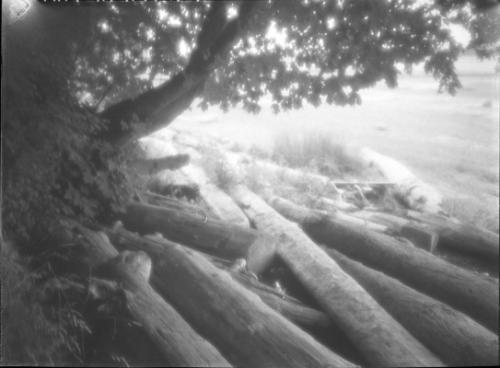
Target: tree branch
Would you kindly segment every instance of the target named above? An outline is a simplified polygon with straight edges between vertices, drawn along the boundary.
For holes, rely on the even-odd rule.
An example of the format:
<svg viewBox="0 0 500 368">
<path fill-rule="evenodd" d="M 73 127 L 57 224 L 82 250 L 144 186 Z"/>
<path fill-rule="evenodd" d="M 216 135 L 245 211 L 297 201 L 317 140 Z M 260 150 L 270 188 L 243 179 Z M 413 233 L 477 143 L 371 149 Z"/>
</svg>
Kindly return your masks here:
<svg viewBox="0 0 500 368">
<path fill-rule="evenodd" d="M 99 115 L 110 122 L 107 128 L 103 133 L 101 137 L 115 144 L 122 144 L 139 135 L 148 134 L 168 124 L 191 104 L 193 100 L 201 91 L 217 56 L 229 47 L 237 37 L 246 22 L 250 17 L 250 13 L 256 2 L 251 0 L 242 3 L 239 16 L 233 20 L 227 21 L 224 2 L 213 2 L 212 7 L 206 17 L 198 38 L 197 47 L 193 52 L 185 69 L 157 88 L 148 91 L 132 99 L 128 99 L 111 106 Z M 140 132 L 136 132 L 129 124 L 136 117 L 140 123 Z"/>
</svg>

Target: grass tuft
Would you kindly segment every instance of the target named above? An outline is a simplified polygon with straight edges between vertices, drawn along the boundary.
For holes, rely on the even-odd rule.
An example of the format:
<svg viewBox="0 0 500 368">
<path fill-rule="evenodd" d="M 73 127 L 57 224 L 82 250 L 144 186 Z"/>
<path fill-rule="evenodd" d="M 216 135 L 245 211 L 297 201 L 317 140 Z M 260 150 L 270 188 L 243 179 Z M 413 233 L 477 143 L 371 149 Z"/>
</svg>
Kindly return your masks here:
<svg viewBox="0 0 500 368">
<path fill-rule="evenodd" d="M 307 167 L 312 168 L 321 174 L 333 177 L 356 176 L 360 176 L 364 174 L 366 170 L 360 158 L 357 157 L 349 152 L 345 145 L 340 142 L 336 142 L 331 139 L 329 134 L 323 134 L 320 132 L 312 132 L 305 135 L 297 136 L 284 135 L 277 138 L 274 143 L 272 158 L 278 162 L 292 167 L 301 168 Z"/>
</svg>

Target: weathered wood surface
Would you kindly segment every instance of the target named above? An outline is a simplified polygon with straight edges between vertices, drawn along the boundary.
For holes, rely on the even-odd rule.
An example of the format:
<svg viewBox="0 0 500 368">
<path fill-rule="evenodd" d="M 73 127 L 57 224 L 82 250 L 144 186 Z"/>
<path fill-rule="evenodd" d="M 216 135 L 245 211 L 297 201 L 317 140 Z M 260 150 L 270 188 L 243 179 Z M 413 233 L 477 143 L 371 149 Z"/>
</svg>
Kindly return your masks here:
<svg viewBox="0 0 500 368">
<path fill-rule="evenodd" d="M 281 295 L 274 289 L 252 278 L 237 272 L 231 272 L 232 277 L 234 278 L 244 286 L 256 294 L 269 306 L 290 320 L 303 328 L 327 330 L 332 327 L 331 321 L 327 314 L 305 305 L 296 299 L 286 295 Z"/>
<path fill-rule="evenodd" d="M 241 366 L 271 366 L 302 367 L 325 366 L 352 366 L 352 364 L 326 348 L 302 330 L 268 306 L 256 295 L 250 292 L 237 282 L 226 272 L 217 268 L 202 255 L 170 241 L 145 239 L 124 230 L 110 234 L 114 245 L 129 249 L 146 251 L 154 260 L 152 281 L 157 290 L 175 306 L 192 326 L 215 345 L 231 363 Z"/>
<path fill-rule="evenodd" d="M 418 219 L 420 225 L 437 233 L 439 237 L 438 247 L 460 252 L 482 258 L 498 264 L 499 256 L 499 235 L 491 231 L 475 226 L 455 221 L 446 220 L 437 218 L 433 219 L 427 219 L 424 215 L 420 215 Z"/>
<path fill-rule="evenodd" d="M 130 168 L 134 170 L 138 173 L 148 175 L 152 175 L 160 171 L 165 170 L 176 170 L 181 168 L 189 163 L 189 155 L 185 154 L 178 154 L 174 155 L 171 155 L 159 158 L 149 159 L 139 159 L 133 162 Z"/>
<path fill-rule="evenodd" d="M 428 214 L 420 214 L 416 215 L 414 211 L 409 211 L 412 215 L 399 214 L 400 216 L 374 211 L 358 211 L 351 215 L 373 222 L 387 225 L 390 232 L 396 236 L 400 236 L 408 239 L 414 244 L 456 265 L 482 273 L 486 273 L 498 279 L 499 259 L 495 252 L 498 252 L 498 235 L 485 229 L 464 224 L 455 219 L 442 216 L 432 216 Z"/>
<path fill-rule="evenodd" d="M 201 211 L 194 213 L 188 210 L 181 211 L 178 205 L 171 208 L 135 203 L 130 204 L 122 220 L 125 227 L 132 231 L 144 234 L 160 232 L 165 238 L 193 247 L 201 249 L 214 254 L 233 258 L 246 257 L 249 248 L 258 237 L 258 233 L 252 229 L 211 218 Z"/>
<path fill-rule="evenodd" d="M 202 168 L 193 165 L 189 165 L 181 170 L 184 174 L 199 186 L 201 196 L 209 208 L 220 220 L 230 222 L 241 226 L 250 227 L 250 224 L 248 219 L 241 210 L 227 194 L 210 181 Z"/>
<path fill-rule="evenodd" d="M 186 182 L 198 188 L 198 194 L 204 201 L 212 213 L 219 219 L 240 225 L 249 227 L 250 225 L 248 220 L 239 207 L 233 202 L 231 198 L 213 183 L 209 179 L 203 169 L 191 163 L 180 168 L 177 178 L 178 182 L 177 184 L 186 185 Z M 192 159 L 191 161 L 199 164 L 202 157 L 197 151 L 189 147 L 180 147 L 175 141 L 175 135 L 173 131 L 169 134 L 165 130 L 166 136 L 161 139 L 158 137 L 148 137 L 141 139 L 141 144 L 147 155 L 154 157 L 160 153 L 168 152 L 171 155 L 182 156 L 179 152 L 187 151 Z M 153 181 L 157 186 L 168 184 L 176 184 L 176 180 L 172 180 L 172 174 L 168 173 L 165 175 L 157 175 Z"/>
<path fill-rule="evenodd" d="M 405 327 L 448 365 L 455 366 L 482 365 L 498 365 L 498 336 L 464 314 L 436 300 L 411 288 L 395 279 L 352 260 L 334 249 L 324 249 L 333 258 L 352 276 L 389 312 Z"/>
<path fill-rule="evenodd" d="M 353 215 L 360 217 L 376 222 L 389 224 L 397 231 L 404 233 L 412 230 L 436 234 L 438 238 L 434 248 L 447 248 L 448 251 L 460 252 L 469 255 L 482 258 L 498 265 L 499 251 L 499 238 L 498 234 L 483 228 L 463 223 L 455 219 L 442 216 L 433 216 L 412 211 L 408 211 L 407 215 L 397 216 L 384 213 L 369 211 L 363 211 Z"/>
<path fill-rule="evenodd" d="M 321 306 L 359 349 L 364 357 L 370 364 L 386 366 L 431 366 L 442 365 L 440 360 L 412 336 L 397 322 L 352 278 L 346 273 L 321 249 L 307 237 L 297 225 L 288 221 L 271 208 L 259 197 L 242 186 L 233 187 L 230 193 L 251 219 L 260 231 L 264 231 L 279 239 L 277 253 L 283 260 L 302 284 L 306 287 Z"/>
<path fill-rule="evenodd" d="M 442 197 L 440 193 L 434 188 L 418 179 L 407 167 L 395 160 L 365 147 L 361 151 L 361 157 L 367 165 L 376 167 L 384 176 L 388 180 L 396 184 L 394 187 L 398 195 L 407 205 L 410 208 L 432 213 L 438 213 L 442 211 L 441 205 Z"/>
<path fill-rule="evenodd" d="M 498 328 L 498 281 L 478 275 L 444 261 L 421 249 L 398 241 L 392 237 L 365 229 L 364 231 L 334 217 L 319 216 L 314 212 L 282 198 L 268 198 L 268 202 L 279 212 L 284 216 L 301 224 L 305 231 L 319 242 L 337 249 L 349 257 L 362 262 L 371 267 L 381 271 L 429 295 L 450 305 L 474 318 L 492 331 L 496 332 Z"/>
<path fill-rule="evenodd" d="M 79 228 L 88 241 L 87 251 L 90 257 L 91 262 L 108 262 L 100 267 L 100 273 L 104 272 L 120 284 L 128 311 L 133 319 L 140 323 L 143 329 L 162 354 L 165 360 L 157 363 L 179 366 L 230 366 L 227 361 L 212 344 L 199 335 L 191 327 L 174 308 L 163 299 L 149 284 L 147 279 L 143 274 L 147 271 L 149 258 L 146 254 L 131 252 L 118 254 L 115 248 L 109 243 L 104 234 L 93 232 L 84 228 Z"/>
</svg>

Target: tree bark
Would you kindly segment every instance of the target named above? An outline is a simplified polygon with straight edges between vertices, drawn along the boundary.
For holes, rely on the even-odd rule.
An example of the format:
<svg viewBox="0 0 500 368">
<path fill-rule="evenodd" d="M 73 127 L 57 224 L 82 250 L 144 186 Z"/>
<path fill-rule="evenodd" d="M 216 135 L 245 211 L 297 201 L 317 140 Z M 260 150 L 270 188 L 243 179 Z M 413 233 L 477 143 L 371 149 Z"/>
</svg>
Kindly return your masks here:
<svg viewBox="0 0 500 368">
<path fill-rule="evenodd" d="M 284 366 L 288 367 L 333 366 L 352 366 L 352 364 L 324 347 L 303 331 L 266 305 L 262 300 L 235 281 L 228 273 L 217 268 L 201 255 L 169 241 L 155 241 L 143 238 L 124 231 L 110 234 L 114 243 L 121 248 L 146 251 L 155 261 L 152 281 L 157 290 L 169 300 L 200 333 L 214 343 L 233 364 L 240 366 Z"/>
<path fill-rule="evenodd" d="M 127 208 L 126 213 L 122 219 L 124 226 L 129 230 L 142 234 L 161 233 L 165 238 L 224 257 L 235 258 L 246 257 L 249 248 L 258 238 L 258 234 L 255 230 L 245 227 L 210 218 L 205 213 L 179 209 L 178 205 L 171 208 L 135 203 L 130 204 Z"/>
<path fill-rule="evenodd" d="M 279 239 L 277 253 L 300 281 L 311 293 L 322 307 L 357 347 L 370 364 L 386 366 L 430 366 L 443 365 L 440 361 L 397 322 L 353 279 L 347 274 L 322 250 L 307 237 L 296 224 L 291 223 L 276 212 L 257 196 L 242 186 L 232 188 L 230 193 L 253 221 L 259 230 L 269 233 Z"/>
<path fill-rule="evenodd" d="M 151 260 L 147 255 L 133 252 L 117 254 L 116 250 L 102 233 L 96 233 L 80 227 L 79 231 L 87 238 L 87 251 L 90 257 L 91 263 L 95 265 L 97 261 L 105 262 L 100 268 L 101 272 L 116 280 L 122 290 L 127 309 L 133 319 L 140 323 L 143 329 L 162 354 L 165 361 L 155 363 L 181 366 L 226 366 L 230 365 L 213 345 L 200 336 L 190 326 L 173 307 L 168 304 L 148 283 L 147 277 L 143 277 L 144 266 L 147 272 L 147 262 Z"/>
<path fill-rule="evenodd" d="M 255 1 L 242 2 L 238 18 L 227 20 L 224 3 L 213 2 L 204 22 L 197 41 L 197 47 L 193 52 L 185 69 L 157 88 L 148 91 L 132 99 L 128 99 L 111 106 L 99 115 L 103 118 L 110 122 L 102 135 L 105 140 L 118 145 L 125 143 L 140 135 L 144 136 L 170 123 L 191 104 L 194 99 L 202 90 L 216 58 L 235 41 L 245 23 L 249 18 L 252 9 L 255 5 Z M 140 124 L 138 133 L 130 124 L 136 118 Z"/>
<path fill-rule="evenodd" d="M 312 236 L 315 240 L 338 250 L 349 257 L 394 277 L 414 288 L 450 305 L 474 318 L 492 331 L 496 332 L 498 328 L 498 283 L 491 279 L 480 276 L 444 261 L 423 250 L 401 242 L 389 236 L 364 229 L 362 230 L 334 217 L 319 217 L 315 212 L 296 205 L 285 199 L 275 197 L 268 198 L 268 202 L 279 212 L 284 216 L 301 224 L 305 231 Z M 305 218 L 304 213 L 309 215 Z"/>
<path fill-rule="evenodd" d="M 426 295 L 421 293 L 382 273 L 350 259 L 334 249 L 324 249 L 336 261 L 352 276 L 389 312 L 405 327 L 448 365 L 455 366 L 498 365 L 498 336 L 485 328 L 464 314 Z"/>
</svg>

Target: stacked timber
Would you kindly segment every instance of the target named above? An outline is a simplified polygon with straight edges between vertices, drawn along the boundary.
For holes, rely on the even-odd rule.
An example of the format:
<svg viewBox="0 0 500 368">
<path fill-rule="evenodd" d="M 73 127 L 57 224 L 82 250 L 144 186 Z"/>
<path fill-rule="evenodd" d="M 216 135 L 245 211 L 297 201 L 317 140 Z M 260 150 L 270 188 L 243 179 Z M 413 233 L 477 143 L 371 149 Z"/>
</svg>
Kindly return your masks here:
<svg viewBox="0 0 500 368">
<path fill-rule="evenodd" d="M 271 234 L 279 239 L 277 253 L 285 262 L 297 278 L 311 293 L 321 306 L 353 342 L 357 344 L 365 359 L 375 365 L 394 366 L 419 366 L 442 365 L 439 359 L 412 336 L 397 322 L 353 279 L 347 274 L 295 225 L 282 217 L 271 208 L 259 197 L 242 186 L 231 189 L 231 194 L 254 222 L 258 228 Z"/>
<path fill-rule="evenodd" d="M 152 281 L 156 289 L 180 311 L 193 327 L 212 342 L 232 364 L 240 366 L 282 366 L 293 367 L 316 366 L 353 366 L 353 364 L 334 353 L 316 341 L 310 336 L 264 303 L 259 297 L 242 286 L 227 273 L 217 268 L 201 255 L 172 242 L 147 239 L 122 230 L 118 232 L 110 234 L 114 244 L 121 248 L 146 251 L 154 259 Z"/>
<path fill-rule="evenodd" d="M 273 207 L 284 216 L 301 224 L 304 229 L 312 238 L 321 243 L 333 247 L 349 257 L 355 259 L 396 278 L 415 288 L 460 310 L 474 318 L 492 331 L 496 332 L 498 328 L 498 281 L 476 274 L 442 260 L 423 250 L 399 241 L 387 235 L 365 229 L 362 231 L 346 222 L 333 216 L 318 216 L 315 212 L 303 207 L 298 206 L 285 199 L 271 196 L 268 201 Z"/>
<path fill-rule="evenodd" d="M 207 146 L 218 146 L 211 137 L 168 135 L 174 143 L 166 150 L 171 155 L 188 152 L 192 160 L 177 172 L 200 188 L 200 195 L 209 205 L 202 207 L 152 193 L 146 193 L 147 202 L 131 203 L 121 219 L 124 227 L 107 233 L 121 253 L 100 266 L 107 271 L 108 279 L 117 281 L 116 287 L 123 289 L 135 320 L 139 321 L 150 341 L 171 360 L 177 354 L 166 350 L 163 332 L 154 331 L 153 322 L 170 307 L 185 324 L 198 335 L 193 337 L 211 359 L 222 361 L 203 365 L 326 366 L 379 365 L 388 366 L 496 365 L 498 361 L 498 281 L 440 259 L 443 250 L 451 250 L 467 259 L 473 257 L 498 266 L 498 235 L 453 221 L 431 209 L 435 214 L 399 209 L 391 214 L 373 206 L 368 189 L 355 183 L 342 183 L 318 174 L 307 174 L 241 153 L 220 154 L 235 177 L 221 190 L 201 166 Z M 290 188 L 290 196 L 307 182 L 324 189 L 320 210 L 297 205 L 276 195 L 271 184 L 275 180 Z M 295 284 L 301 286 L 308 296 L 289 296 L 286 287 L 265 285 L 265 272 L 281 261 Z M 408 207 L 422 209 L 423 204 L 432 206 L 433 199 L 423 202 L 420 189 L 404 191 L 404 182 L 395 180 L 373 185 L 393 188 L 402 197 L 405 193 Z M 253 170 L 264 178 L 259 195 L 249 190 L 244 184 Z M 110 259 L 97 249 L 94 259 Z M 339 339 L 347 340 L 348 349 L 339 345 Z M 362 200 L 361 204 L 350 199 L 353 193 Z M 229 211 L 218 205 L 225 201 Z M 327 336 L 337 336 L 334 343 Z"/>
<path fill-rule="evenodd" d="M 163 363 L 178 366 L 230 366 L 228 362 L 213 345 L 198 334 L 169 303 L 164 300 L 148 283 L 150 264 L 151 260 L 145 252 L 123 252 L 119 254 L 103 233 L 96 233 L 84 228 L 80 227 L 79 230 L 87 240 L 87 253 L 91 261 L 91 265 L 98 269 L 113 281 L 114 288 L 119 289 L 127 310 L 130 311 L 130 317 L 139 324 L 164 358 Z"/>
</svg>

